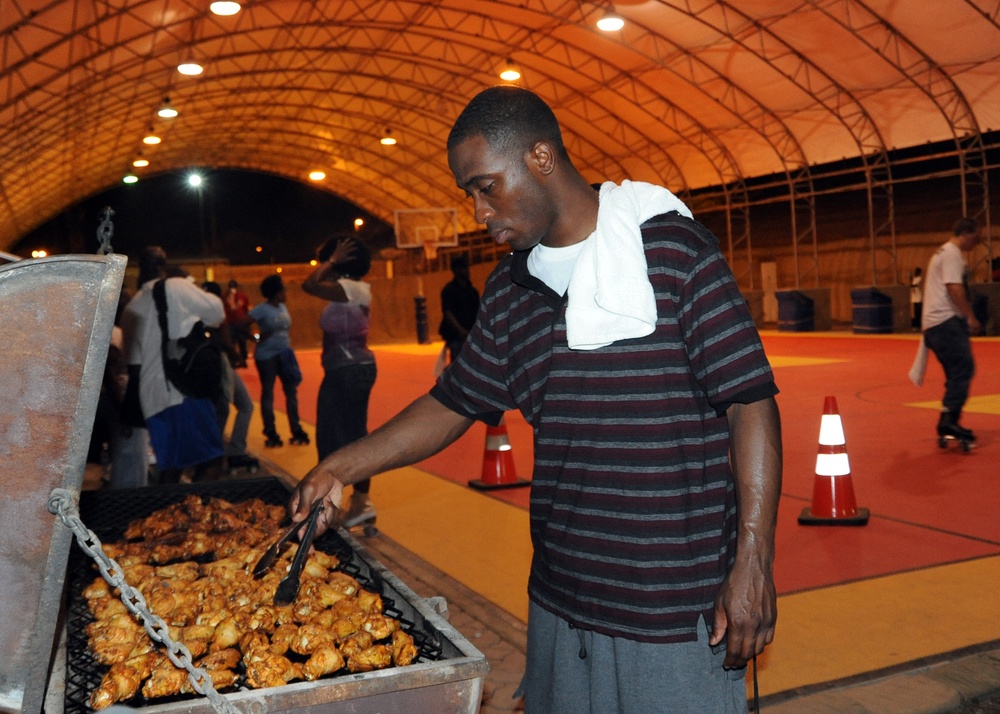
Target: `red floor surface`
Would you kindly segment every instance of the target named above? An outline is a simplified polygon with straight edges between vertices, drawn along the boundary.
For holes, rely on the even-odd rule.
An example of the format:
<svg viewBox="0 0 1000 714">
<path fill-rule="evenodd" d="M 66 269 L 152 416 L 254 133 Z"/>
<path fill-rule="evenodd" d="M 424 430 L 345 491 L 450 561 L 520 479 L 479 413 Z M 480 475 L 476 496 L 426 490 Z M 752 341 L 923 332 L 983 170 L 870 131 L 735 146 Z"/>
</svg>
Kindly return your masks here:
<svg viewBox="0 0 1000 714">
<path fill-rule="evenodd" d="M 967 455 L 954 448 L 939 450 L 935 437 L 936 410 L 913 403 L 939 401 L 944 377 L 932 356 L 924 388 L 915 388 L 906 377 L 918 342 L 897 337 L 857 337 L 836 333 L 811 334 L 765 333 L 765 349 L 775 365 L 783 427 L 784 479 L 779 515 L 776 578 L 780 594 L 1000 553 L 1000 488 L 997 465 L 1000 455 L 1000 339 L 979 340 L 973 345 L 978 367 L 971 394 L 983 413 L 968 410 L 963 422 L 979 436 L 979 447 Z M 798 525 L 797 517 L 812 500 L 820 418 L 827 395 L 836 397 L 843 423 L 857 504 L 872 511 L 868 525 L 860 527 Z M 373 429 L 432 386 L 434 356 L 407 354 L 387 347 L 378 349 L 379 375 L 374 389 L 369 422 Z M 486 428 L 477 424 L 462 439 L 421 465 L 421 469 L 463 484 L 480 477 Z M 318 351 L 305 351 L 299 354 L 305 380 L 299 389 L 302 418 L 314 423 L 321 371 Z M 531 478 L 532 431 L 518 414 L 510 413 L 506 419 L 519 477 Z M 493 491 L 483 495 L 527 508 L 528 488 Z M 253 368 L 241 372 L 254 398 L 260 394 L 257 376 Z M 277 408 L 284 405 L 279 389 Z"/>
</svg>

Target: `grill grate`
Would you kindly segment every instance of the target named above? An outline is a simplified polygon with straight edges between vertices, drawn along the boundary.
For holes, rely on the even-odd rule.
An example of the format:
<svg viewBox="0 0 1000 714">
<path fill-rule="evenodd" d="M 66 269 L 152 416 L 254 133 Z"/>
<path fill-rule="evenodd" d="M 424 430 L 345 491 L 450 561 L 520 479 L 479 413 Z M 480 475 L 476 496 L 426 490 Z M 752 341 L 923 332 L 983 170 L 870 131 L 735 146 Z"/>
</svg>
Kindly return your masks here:
<svg viewBox="0 0 1000 714">
<path fill-rule="evenodd" d="M 83 492 L 80 503 L 81 518 L 103 543 L 120 540 L 129 522 L 149 515 L 157 510 L 181 501 L 190 494 L 219 498 L 235 503 L 254 498 L 276 505 L 286 505 L 289 495 L 287 488 L 275 478 L 210 482 L 138 489 Z M 97 662 L 89 652 L 85 629 L 94 619 L 81 592 L 99 574 L 92 560 L 75 543 L 70 555 L 67 574 L 68 590 L 67 617 L 67 664 L 65 698 L 65 714 L 86 714 L 91 712 L 88 701 L 91 692 L 98 687 L 108 667 Z M 353 577 L 366 589 L 377 593 L 382 597 L 384 614 L 400 621 L 403 629 L 411 635 L 419 652 L 413 663 L 445 660 L 440 633 L 408 606 L 400 595 L 387 586 L 377 571 L 362 560 L 339 534 L 331 529 L 313 542 L 317 549 L 338 557 L 340 564 L 337 569 Z M 200 695 L 181 695 L 155 699 L 156 704 L 195 699 Z M 125 704 L 134 707 L 142 707 L 155 702 L 139 696 Z M 335 673 L 322 679 L 335 679 L 343 673 Z"/>
</svg>

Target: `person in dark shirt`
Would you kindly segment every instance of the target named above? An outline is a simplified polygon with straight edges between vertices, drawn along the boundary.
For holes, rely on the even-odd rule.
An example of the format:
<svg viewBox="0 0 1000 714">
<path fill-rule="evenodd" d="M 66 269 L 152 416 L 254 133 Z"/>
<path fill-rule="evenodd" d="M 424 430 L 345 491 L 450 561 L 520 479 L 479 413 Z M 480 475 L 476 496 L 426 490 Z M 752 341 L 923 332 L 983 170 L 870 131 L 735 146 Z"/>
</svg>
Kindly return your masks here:
<svg viewBox="0 0 1000 714">
<path fill-rule="evenodd" d="M 454 277 L 441 291 L 442 320 L 439 327 L 439 333 L 444 341 L 449 355 L 449 362 L 454 362 L 474 323 L 479 309 L 480 297 L 478 290 L 471 284 L 468 258 L 462 254 L 452 258 L 450 265 Z"/>
</svg>

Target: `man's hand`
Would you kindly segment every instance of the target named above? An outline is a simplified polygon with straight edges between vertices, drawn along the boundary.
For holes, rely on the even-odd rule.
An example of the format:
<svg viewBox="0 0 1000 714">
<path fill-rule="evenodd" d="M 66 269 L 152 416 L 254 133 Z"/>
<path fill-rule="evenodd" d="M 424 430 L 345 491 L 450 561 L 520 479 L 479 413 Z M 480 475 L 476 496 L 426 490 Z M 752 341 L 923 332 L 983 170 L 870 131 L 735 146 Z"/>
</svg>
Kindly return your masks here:
<svg viewBox="0 0 1000 714">
<path fill-rule="evenodd" d="M 723 664 L 726 669 L 736 669 L 744 667 L 750 659 L 763 652 L 766 646 L 772 642 L 774 636 L 777 611 L 775 586 L 770 573 L 770 565 L 736 563 L 724 583 L 715 603 L 714 620 L 710 644 L 716 645 L 726 638 L 726 657 Z"/>
<path fill-rule="evenodd" d="M 336 522 L 336 517 L 343 498 L 343 490 L 344 486 L 334 475 L 331 470 L 321 463 L 309 472 L 292 493 L 289 506 L 292 522 L 300 522 L 308 516 L 312 504 L 317 498 L 322 498 L 324 502 L 324 508 L 317 520 L 316 536 L 323 534 Z"/>
</svg>

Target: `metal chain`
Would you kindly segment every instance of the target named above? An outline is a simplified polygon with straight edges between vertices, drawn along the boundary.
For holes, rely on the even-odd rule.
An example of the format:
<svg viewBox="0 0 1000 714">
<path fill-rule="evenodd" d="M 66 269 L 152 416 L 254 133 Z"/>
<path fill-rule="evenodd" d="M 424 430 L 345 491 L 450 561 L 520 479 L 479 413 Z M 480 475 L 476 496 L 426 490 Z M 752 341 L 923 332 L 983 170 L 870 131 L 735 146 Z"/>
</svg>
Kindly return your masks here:
<svg viewBox="0 0 1000 714">
<path fill-rule="evenodd" d="M 241 714 L 240 710 L 215 690 L 212 680 L 205 670 L 194 666 L 190 652 L 183 643 L 174 641 L 169 635 L 169 628 L 163 619 L 149 610 L 144 596 L 125 581 L 121 566 L 104 552 L 99 538 L 82 523 L 73 494 L 64 489 L 56 488 L 51 492 L 48 502 L 48 511 L 59 516 L 65 526 L 73 532 L 81 549 L 96 562 L 101 574 L 110 585 L 119 589 L 122 602 L 134 614 L 139 616 L 149 636 L 167 648 L 167 655 L 174 664 L 187 670 L 189 680 L 195 691 L 207 697 L 215 710 L 221 714 Z"/>
<path fill-rule="evenodd" d="M 114 228 L 111 218 L 115 212 L 109 207 L 104 207 L 101 212 L 100 217 L 102 220 L 97 230 L 97 237 L 99 242 L 98 255 L 106 255 L 112 253 L 111 238 L 113 234 Z"/>
</svg>

